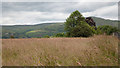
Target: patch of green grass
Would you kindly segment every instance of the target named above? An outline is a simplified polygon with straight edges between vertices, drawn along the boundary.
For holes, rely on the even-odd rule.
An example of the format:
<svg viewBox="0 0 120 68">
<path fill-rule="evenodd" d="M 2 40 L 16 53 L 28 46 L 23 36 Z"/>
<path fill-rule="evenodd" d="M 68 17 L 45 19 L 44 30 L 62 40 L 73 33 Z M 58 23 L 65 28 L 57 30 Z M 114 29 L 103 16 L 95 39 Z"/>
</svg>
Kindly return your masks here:
<svg viewBox="0 0 120 68">
<path fill-rule="evenodd" d="M 34 30 L 26 32 L 26 34 L 38 32 L 44 32 L 44 30 Z"/>
</svg>

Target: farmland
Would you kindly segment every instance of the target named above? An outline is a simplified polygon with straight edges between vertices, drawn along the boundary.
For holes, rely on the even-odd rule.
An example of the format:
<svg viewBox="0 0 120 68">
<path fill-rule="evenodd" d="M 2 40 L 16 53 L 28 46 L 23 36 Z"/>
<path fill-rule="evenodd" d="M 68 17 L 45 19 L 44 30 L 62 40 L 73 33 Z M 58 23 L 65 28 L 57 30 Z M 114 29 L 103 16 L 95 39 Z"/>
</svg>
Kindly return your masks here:
<svg viewBox="0 0 120 68">
<path fill-rule="evenodd" d="M 72 37 L 73 38 L 38 38 L 14 39 L 2 39 L 2 65 L 5 66 L 107 66 L 105 65 L 112 66 L 117 66 L 118 64 L 118 40 L 116 37 L 112 36 L 100 35 L 96 35 L 98 36 L 95 36 L 87 38 L 80 37 L 76 38 Z"/>
</svg>

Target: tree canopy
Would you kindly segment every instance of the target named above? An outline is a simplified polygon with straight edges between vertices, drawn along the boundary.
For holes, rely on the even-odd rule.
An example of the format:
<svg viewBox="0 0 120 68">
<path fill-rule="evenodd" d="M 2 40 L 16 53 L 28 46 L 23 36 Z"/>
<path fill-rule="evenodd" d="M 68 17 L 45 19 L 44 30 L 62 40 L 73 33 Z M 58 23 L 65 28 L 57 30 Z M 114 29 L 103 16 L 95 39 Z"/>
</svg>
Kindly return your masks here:
<svg viewBox="0 0 120 68">
<path fill-rule="evenodd" d="M 99 26 L 97 30 L 100 30 L 100 33 L 107 33 L 105 34 L 110 35 L 115 32 L 116 32 L 120 31 L 115 27 L 107 25 L 102 25 L 104 26 Z"/>
<path fill-rule="evenodd" d="M 67 36 L 70 37 L 88 37 L 93 35 L 95 30 L 93 29 L 95 28 L 93 28 L 89 25 L 86 23 L 85 19 L 82 15 L 77 9 L 76 11 L 75 11 L 72 13 L 71 14 L 66 20 L 65 25 L 65 29 L 67 33 Z"/>
</svg>

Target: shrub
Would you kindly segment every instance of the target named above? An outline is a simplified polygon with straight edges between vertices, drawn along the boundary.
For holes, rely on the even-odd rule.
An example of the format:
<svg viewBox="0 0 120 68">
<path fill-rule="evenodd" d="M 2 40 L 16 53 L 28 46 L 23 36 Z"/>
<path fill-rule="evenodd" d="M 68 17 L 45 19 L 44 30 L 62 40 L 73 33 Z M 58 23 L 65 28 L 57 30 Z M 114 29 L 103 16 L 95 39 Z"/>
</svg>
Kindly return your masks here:
<svg viewBox="0 0 120 68">
<path fill-rule="evenodd" d="M 10 38 L 14 38 L 13 34 L 12 36 L 11 34 Z"/>
<path fill-rule="evenodd" d="M 65 34 L 63 33 L 58 33 L 54 36 L 57 37 L 65 37 Z"/>
<path fill-rule="evenodd" d="M 45 36 L 43 37 L 45 38 L 49 38 L 51 37 L 47 35 Z"/>
<path fill-rule="evenodd" d="M 102 25 L 104 26 L 100 26 L 97 28 L 98 34 L 107 33 L 105 34 L 110 35 L 115 32 L 118 32 L 118 29 L 115 27 L 114 27 L 107 25 Z"/>
</svg>

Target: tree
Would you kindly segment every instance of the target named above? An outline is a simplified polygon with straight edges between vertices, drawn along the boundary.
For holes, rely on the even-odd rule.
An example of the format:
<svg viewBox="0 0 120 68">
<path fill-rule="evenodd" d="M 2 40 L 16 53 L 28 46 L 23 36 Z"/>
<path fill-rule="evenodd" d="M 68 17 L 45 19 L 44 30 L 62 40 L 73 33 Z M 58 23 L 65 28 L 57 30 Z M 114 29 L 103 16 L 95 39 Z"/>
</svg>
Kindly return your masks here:
<svg viewBox="0 0 120 68">
<path fill-rule="evenodd" d="M 79 22 L 83 22 L 81 21 L 85 22 L 85 18 L 82 16 L 78 10 L 77 10 L 72 13 L 71 14 L 66 20 L 65 25 L 65 29 L 66 31 L 70 31 L 72 28 L 77 27 L 75 26 L 81 23 Z"/>
<path fill-rule="evenodd" d="M 73 28 L 70 33 L 71 33 L 70 36 L 73 37 L 87 37 L 92 36 L 95 32 L 95 30 L 90 26 L 86 24 L 82 24 L 80 27 L 80 25 Z"/>
<path fill-rule="evenodd" d="M 89 23 L 86 23 L 85 19 L 77 9 L 76 11 L 75 11 L 72 13 L 71 14 L 66 20 L 65 25 L 65 30 L 68 32 L 66 32 L 68 37 L 88 37 L 93 35 L 95 31 L 90 25 L 87 24 Z"/>
<path fill-rule="evenodd" d="M 101 33 L 106 33 L 107 35 L 111 35 L 112 33 L 120 31 L 115 27 L 114 27 L 107 25 L 102 25 L 104 26 L 100 26 L 96 29 L 101 31 Z"/>
</svg>

